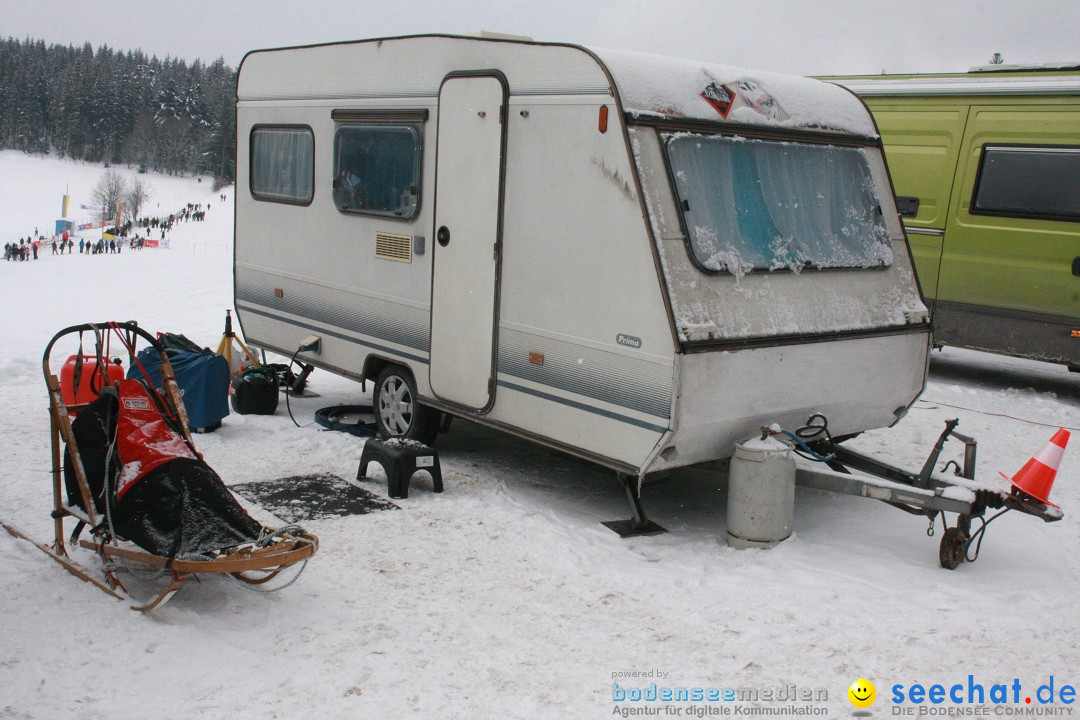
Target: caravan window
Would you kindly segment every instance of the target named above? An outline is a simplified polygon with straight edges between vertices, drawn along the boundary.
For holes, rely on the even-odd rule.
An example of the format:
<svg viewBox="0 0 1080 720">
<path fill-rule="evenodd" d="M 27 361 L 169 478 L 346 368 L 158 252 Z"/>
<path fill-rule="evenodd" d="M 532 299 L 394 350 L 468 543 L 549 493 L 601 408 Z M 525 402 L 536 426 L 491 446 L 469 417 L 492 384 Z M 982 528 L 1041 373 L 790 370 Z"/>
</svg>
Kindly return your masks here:
<svg viewBox="0 0 1080 720">
<path fill-rule="evenodd" d="M 861 148 L 686 133 L 665 135 L 667 156 L 693 258 L 707 272 L 729 272 L 738 276 L 757 270 L 820 268 L 863 268 L 889 266 L 892 260 L 891 245 L 867 156 Z"/>
<path fill-rule="evenodd" d="M 335 134 L 334 153 L 334 201 L 340 211 L 397 217 L 408 219 L 416 214 L 419 206 L 420 134 L 416 126 L 377 124 L 348 124 L 339 126 Z"/>
<path fill-rule="evenodd" d="M 1080 221 L 1080 193 L 1076 192 L 1080 184 L 1080 147 L 987 146 L 983 150 L 971 208 L 972 214 L 984 214 Z"/>
<path fill-rule="evenodd" d="M 253 197 L 259 200 L 309 205 L 313 198 L 314 170 L 314 139 L 311 129 L 306 127 L 272 127 L 260 126 L 253 129 L 250 142 L 250 189 Z"/>
</svg>

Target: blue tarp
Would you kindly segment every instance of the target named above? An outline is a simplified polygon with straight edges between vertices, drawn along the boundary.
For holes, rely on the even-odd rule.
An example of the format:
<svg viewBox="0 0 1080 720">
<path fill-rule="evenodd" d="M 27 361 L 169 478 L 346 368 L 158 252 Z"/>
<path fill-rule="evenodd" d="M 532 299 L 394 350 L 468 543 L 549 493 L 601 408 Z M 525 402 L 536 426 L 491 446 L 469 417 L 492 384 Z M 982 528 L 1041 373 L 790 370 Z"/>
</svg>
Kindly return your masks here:
<svg viewBox="0 0 1080 720">
<path fill-rule="evenodd" d="M 192 430 L 211 430 L 216 428 L 224 417 L 230 413 L 228 400 L 230 377 L 229 367 L 225 358 L 210 351 L 192 352 L 170 349 L 166 352 L 182 394 Z M 137 354 L 138 363 L 128 369 L 128 379 L 144 379 L 140 364 L 155 387 L 161 390 L 161 357 L 153 347 L 147 347 Z"/>
</svg>

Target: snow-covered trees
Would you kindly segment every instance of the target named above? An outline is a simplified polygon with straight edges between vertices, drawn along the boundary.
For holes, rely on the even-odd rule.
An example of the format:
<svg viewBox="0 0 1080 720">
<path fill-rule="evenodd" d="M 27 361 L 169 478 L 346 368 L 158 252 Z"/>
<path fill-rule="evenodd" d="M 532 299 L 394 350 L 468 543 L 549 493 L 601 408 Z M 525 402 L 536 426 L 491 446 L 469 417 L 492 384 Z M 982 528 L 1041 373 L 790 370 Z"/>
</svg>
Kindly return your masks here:
<svg viewBox="0 0 1080 720">
<path fill-rule="evenodd" d="M 208 66 L 197 60 L 189 66 L 181 59 L 148 57 L 141 51 L 123 52 L 107 47 L 45 45 L 44 41 L 0 39 L 0 148 L 14 148 L 33 153 L 51 153 L 95 162 L 122 163 L 141 169 L 177 173 L 208 173 L 229 181 L 234 178 L 234 110 L 232 102 L 236 75 L 220 58 Z"/>
</svg>

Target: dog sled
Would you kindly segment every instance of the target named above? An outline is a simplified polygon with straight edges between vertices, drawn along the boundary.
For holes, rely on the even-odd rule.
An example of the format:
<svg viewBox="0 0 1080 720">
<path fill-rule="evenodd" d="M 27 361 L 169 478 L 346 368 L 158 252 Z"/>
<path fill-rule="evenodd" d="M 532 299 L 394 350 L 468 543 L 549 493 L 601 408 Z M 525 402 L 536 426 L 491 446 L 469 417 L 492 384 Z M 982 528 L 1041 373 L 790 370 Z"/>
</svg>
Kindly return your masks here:
<svg viewBox="0 0 1080 720">
<path fill-rule="evenodd" d="M 318 547 L 318 538 L 298 527 L 266 528 L 249 516 L 195 449 L 183 400 L 164 346 L 133 321 L 70 326 L 55 335 L 44 351 L 43 368 L 50 406 L 54 541 L 37 546 L 72 573 L 117 598 L 133 600 L 133 609 L 147 612 L 165 604 L 192 576 L 221 574 L 262 593 L 292 584 Z M 164 588 L 146 602 L 133 599 L 118 574 L 125 570 L 144 580 L 166 579 Z M 143 340 L 160 356 L 160 388 L 143 381 L 135 343 Z M 79 337 L 79 352 L 65 364 L 64 382 L 54 373 L 51 354 L 62 337 Z M 68 547 L 90 550 L 102 563 L 99 575 L 75 561 Z M 115 376 L 116 364 L 110 360 L 113 349 L 129 359 L 128 380 Z M 292 580 L 274 589 L 265 585 L 292 566 L 298 566 Z M 5 523 L 8 533 L 30 541 L 26 533 Z M 93 351 L 83 355 L 83 339 L 93 338 Z"/>
</svg>

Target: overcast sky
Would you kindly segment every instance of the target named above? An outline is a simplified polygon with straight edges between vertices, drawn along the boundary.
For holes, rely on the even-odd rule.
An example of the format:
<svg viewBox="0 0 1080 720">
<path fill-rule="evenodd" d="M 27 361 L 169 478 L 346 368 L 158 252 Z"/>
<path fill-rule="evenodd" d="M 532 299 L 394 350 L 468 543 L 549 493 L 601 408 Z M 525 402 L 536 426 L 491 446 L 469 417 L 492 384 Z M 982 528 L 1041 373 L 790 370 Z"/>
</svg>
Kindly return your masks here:
<svg viewBox="0 0 1080 720">
<path fill-rule="evenodd" d="M 0 37 L 31 38 L 64 45 L 105 44 L 117 50 L 141 49 L 148 55 L 212 62 L 220 56 L 235 69 L 249 49 L 423 33 L 464 33 L 481 29 L 529 36 L 536 40 L 635 50 L 798 74 L 834 74 L 960 71 L 987 63 L 996 51 L 1009 63 L 1080 62 L 1080 0 L 532 0 L 520 3 L 509 0 L 393 0 L 98 0 L 91 2 L 48 0 L 0 0 Z"/>
</svg>

